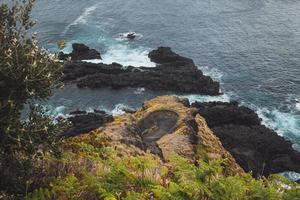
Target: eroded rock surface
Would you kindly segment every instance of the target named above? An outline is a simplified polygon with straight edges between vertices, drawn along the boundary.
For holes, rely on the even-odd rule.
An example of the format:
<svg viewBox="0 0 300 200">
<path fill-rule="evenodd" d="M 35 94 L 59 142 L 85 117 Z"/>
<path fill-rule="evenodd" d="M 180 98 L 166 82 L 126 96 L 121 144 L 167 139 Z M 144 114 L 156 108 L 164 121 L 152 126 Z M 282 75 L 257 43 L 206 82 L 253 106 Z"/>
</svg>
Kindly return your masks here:
<svg viewBox="0 0 300 200">
<path fill-rule="evenodd" d="M 300 173 L 300 153 L 294 150 L 291 142 L 287 141 L 272 130 L 262 125 L 261 124 L 261 120 L 254 111 L 243 106 L 239 106 L 237 102 L 228 103 L 220 102 L 200 103 L 196 102 L 191 105 L 198 109 L 198 113 L 206 119 L 208 125 L 219 138 L 224 146 L 234 157 L 239 164 L 246 171 L 252 171 L 255 176 L 266 175 L 288 171 L 294 171 Z"/>
<path fill-rule="evenodd" d="M 180 56 L 172 51 L 168 48 L 161 47 L 149 53 L 149 57 L 158 64 L 157 67 L 152 68 L 142 67 L 133 67 L 131 66 L 125 67 L 119 64 L 115 63 L 109 65 L 100 63 L 101 64 L 95 64 L 83 62 L 77 62 L 66 64 L 64 68 L 64 81 L 74 83 L 79 87 L 97 88 L 108 87 L 115 89 L 126 87 L 141 87 L 156 91 L 170 91 L 182 93 L 188 93 L 212 95 L 219 95 L 219 83 L 212 80 L 211 77 L 203 75 L 203 73 L 196 67 L 191 59 Z"/>
</svg>

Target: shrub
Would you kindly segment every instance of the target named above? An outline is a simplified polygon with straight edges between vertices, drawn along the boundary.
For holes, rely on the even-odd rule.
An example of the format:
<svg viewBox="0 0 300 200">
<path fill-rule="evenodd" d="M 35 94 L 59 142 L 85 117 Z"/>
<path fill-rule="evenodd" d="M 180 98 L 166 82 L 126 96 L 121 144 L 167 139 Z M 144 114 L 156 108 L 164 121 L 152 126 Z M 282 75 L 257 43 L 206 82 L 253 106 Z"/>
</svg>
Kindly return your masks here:
<svg viewBox="0 0 300 200">
<path fill-rule="evenodd" d="M 30 34 L 30 30 L 35 23 L 29 18 L 33 6 L 34 0 L 20 0 L 12 1 L 9 5 L 3 2 L 0 6 L 0 174 L 1 178 L 0 183 L 0 191 L 21 196 L 25 194 L 26 190 L 30 190 L 33 177 L 37 172 L 35 166 L 39 159 L 47 153 L 58 152 L 56 147 L 59 142 L 60 123 L 54 123 L 53 120 L 46 115 L 44 110 L 39 107 L 34 105 L 34 100 L 43 100 L 50 96 L 54 88 L 60 85 L 60 78 L 62 74 L 62 66 L 56 59 L 54 55 L 49 54 L 46 50 L 38 48 L 37 43 L 36 34 Z M 29 105 L 29 113 L 27 117 L 21 119 L 21 114 L 25 104 Z"/>
</svg>

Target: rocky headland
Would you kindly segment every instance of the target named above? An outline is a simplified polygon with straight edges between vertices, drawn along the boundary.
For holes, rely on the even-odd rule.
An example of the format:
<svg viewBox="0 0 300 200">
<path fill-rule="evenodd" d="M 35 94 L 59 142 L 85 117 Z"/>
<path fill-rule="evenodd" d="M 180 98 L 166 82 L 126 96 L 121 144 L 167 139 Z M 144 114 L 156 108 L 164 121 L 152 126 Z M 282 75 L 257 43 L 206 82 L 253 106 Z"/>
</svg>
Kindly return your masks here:
<svg viewBox="0 0 300 200">
<path fill-rule="evenodd" d="M 202 157 L 209 160 L 220 159 L 227 159 L 232 167 L 231 170 L 237 173 L 250 172 L 256 177 L 287 171 L 294 171 L 300 173 L 300 153 L 294 150 L 291 143 L 280 136 L 274 131 L 261 124 L 261 120 L 254 111 L 235 102 L 228 103 L 220 102 L 212 102 L 206 103 L 196 102 L 191 105 L 187 99 L 183 100 L 173 97 L 162 96 L 145 103 L 142 108 L 136 112 L 132 112 L 121 116 L 113 117 L 103 112 L 93 113 L 75 112 L 70 120 L 74 126 L 65 134 L 69 136 L 77 136 L 95 129 L 100 134 L 108 140 L 115 144 L 130 145 L 134 146 L 134 150 L 147 151 L 159 157 L 162 161 L 166 161 L 175 153 L 193 160 L 199 155 L 199 146 L 203 151 Z M 110 87 L 114 89 L 125 87 L 142 87 L 152 90 L 162 90 L 180 93 L 189 93 L 211 95 L 218 95 L 220 90 L 219 83 L 206 76 L 197 68 L 192 60 L 174 53 L 170 48 L 161 47 L 149 53 L 149 58 L 158 65 L 154 68 L 125 66 L 116 63 L 108 64 L 96 64 L 79 61 L 64 64 L 64 82 L 75 84 L 80 88 L 85 87 L 93 88 Z M 126 147 L 123 151 L 132 151 Z"/>
<path fill-rule="evenodd" d="M 103 124 L 103 120 L 99 122 L 98 129 L 95 131 L 106 141 L 110 141 L 110 146 L 116 146 L 127 154 L 133 155 L 139 152 L 139 154 L 152 153 L 166 163 L 175 153 L 192 161 L 195 161 L 200 158 L 209 161 L 221 159 L 226 159 L 226 164 L 228 173 L 235 174 L 239 174 L 244 173 L 243 169 L 239 166 L 231 155 L 222 145 L 219 139 L 213 133 L 207 125 L 204 118 L 197 113 L 197 109 L 185 106 L 186 101 L 176 97 L 166 96 L 161 96 L 144 103 L 143 107 L 132 114 L 128 113 L 120 116 L 116 116 L 113 121 Z M 78 137 L 90 137 L 88 133 Z M 85 114 L 79 115 L 88 117 L 82 121 L 86 121 L 89 117 Z M 82 130 L 82 133 L 87 133 Z"/>
</svg>

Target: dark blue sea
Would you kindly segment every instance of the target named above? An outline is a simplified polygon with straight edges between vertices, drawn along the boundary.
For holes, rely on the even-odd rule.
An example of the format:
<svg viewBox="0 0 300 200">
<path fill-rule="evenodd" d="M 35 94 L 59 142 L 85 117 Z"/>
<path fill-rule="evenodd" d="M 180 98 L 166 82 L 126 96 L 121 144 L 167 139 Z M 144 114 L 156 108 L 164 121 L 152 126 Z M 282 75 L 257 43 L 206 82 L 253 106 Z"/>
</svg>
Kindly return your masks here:
<svg viewBox="0 0 300 200">
<path fill-rule="evenodd" d="M 191 101 L 224 101 L 237 100 L 254 109 L 263 120 L 265 125 L 275 130 L 287 139 L 293 142 L 295 148 L 300 150 L 300 0 L 153 0 L 149 1 L 135 0 L 38 0 L 32 16 L 38 21 L 35 28 L 38 33 L 40 45 L 54 52 L 57 51 L 56 42 L 63 38 L 67 43 L 66 52 L 71 51 L 71 44 L 75 42 L 81 42 L 99 50 L 105 63 L 118 62 L 124 65 L 155 67 L 147 57 L 149 51 L 160 46 L 168 46 L 181 55 L 192 58 L 202 71 L 220 82 L 224 95 L 217 97 L 186 95 Z M 115 114 L 122 113 L 123 107 L 136 108 L 141 106 L 142 102 L 159 95 L 172 93 L 154 92 L 141 88 L 133 89 L 111 90 L 107 88 L 94 90 L 87 89 L 79 90 L 73 86 L 69 86 L 64 89 L 56 91 L 48 103 L 53 115 L 65 115 L 70 111 L 78 108 L 87 110 L 102 109 Z M 134 31 L 139 35 L 138 40 L 132 41 L 120 39 L 119 34 Z"/>
</svg>

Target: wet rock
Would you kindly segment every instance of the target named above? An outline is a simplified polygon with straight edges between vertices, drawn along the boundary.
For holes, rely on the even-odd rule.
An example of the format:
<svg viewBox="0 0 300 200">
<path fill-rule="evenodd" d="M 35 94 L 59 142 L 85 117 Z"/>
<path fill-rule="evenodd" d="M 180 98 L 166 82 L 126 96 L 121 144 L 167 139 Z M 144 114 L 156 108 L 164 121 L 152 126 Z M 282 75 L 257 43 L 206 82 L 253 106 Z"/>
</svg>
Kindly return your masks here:
<svg viewBox="0 0 300 200">
<path fill-rule="evenodd" d="M 210 76 L 205 76 L 194 64 L 192 60 L 187 58 L 182 57 L 172 52 L 170 48 L 160 48 L 149 53 L 149 57 L 160 64 L 156 67 L 152 68 L 142 67 L 133 67 L 131 66 L 125 67 L 116 63 L 108 65 L 104 64 L 95 64 L 82 62 L 70 63 L 65 65 L 64 70 L 65 75 L 64 79 L 65 83 L 70 81 L 77 84 L 80 88 L 84 87 L 93 88 L 110 87 L 114 89 L 129 87 L 134 87 L 138 88 L 141 87 L 156 91 L 169 91 L 181 93 L 188 93 L 212 95 L 219 95 L 219 83 L 212 80 Z"/>
<path fill-rule="evenodd" d="M 78 60 L 82 60 L 97 59 L 101 59 L 101 55 L 100 54 L 97 50 L 93 49 L 91 49 L 87 46 L 83 44 L 77 43 L 73 43 L 75 44 L 72 44 L 73 51 L 69 54 L 66 54 L 62 52 L 60 52 L 58 56 L 60 60 L 66 60 L 70 57 L 72 58 L 70 59 L 76 61 Z"/>
<path fill-rule="evenodd" d="M 154 50 L 149 53 L 149 55 L 148 55 L 151 61 L 157 63 L 161 64 L 168 63 L 173 63 L 177 62 L 180 63 L 184 63 L 194 65 L 194 64 L 193 60 L 189 58 L 183 57 L 173 52 L 170 47 L 160 47 L 156 50 Z"/>
<path fill-rule="evenodd" d="M 261 120 L 254 111 L 243 106 L 239 106 L 237 102 L 228 103 L 220 102 L 201 103 L 197 102 L 191 105 L 199 110 L 197 112 L 205 118 L 209 126 L 219 138 L 226 149 L 231 153 L 238 163 L 246 171 L 252 171 L 254 176 L 266 175 L 288 171 L 294 171 L 300 173 L 300 153 L 293 149 L 291 142 L 287 141 L 272 130 L 262 125 L 261 124 Z"/>
<path fill-rule="evenodd" d="M 196 107 L 201 115 L 205 118 L 207 122 L 210 127 L 221 126 L 229 124 L 243 125 L 247 126 L 256 125 L 260 125 L 261 121 L 257 115 L 254 111 L 246 107 L 238 105 L 238 102 L 232 102 L 228 103 L 224 102 L 212 102 L 204 103 L 196 102 L 192 104 L 192 107 Z"/>
</svg>

